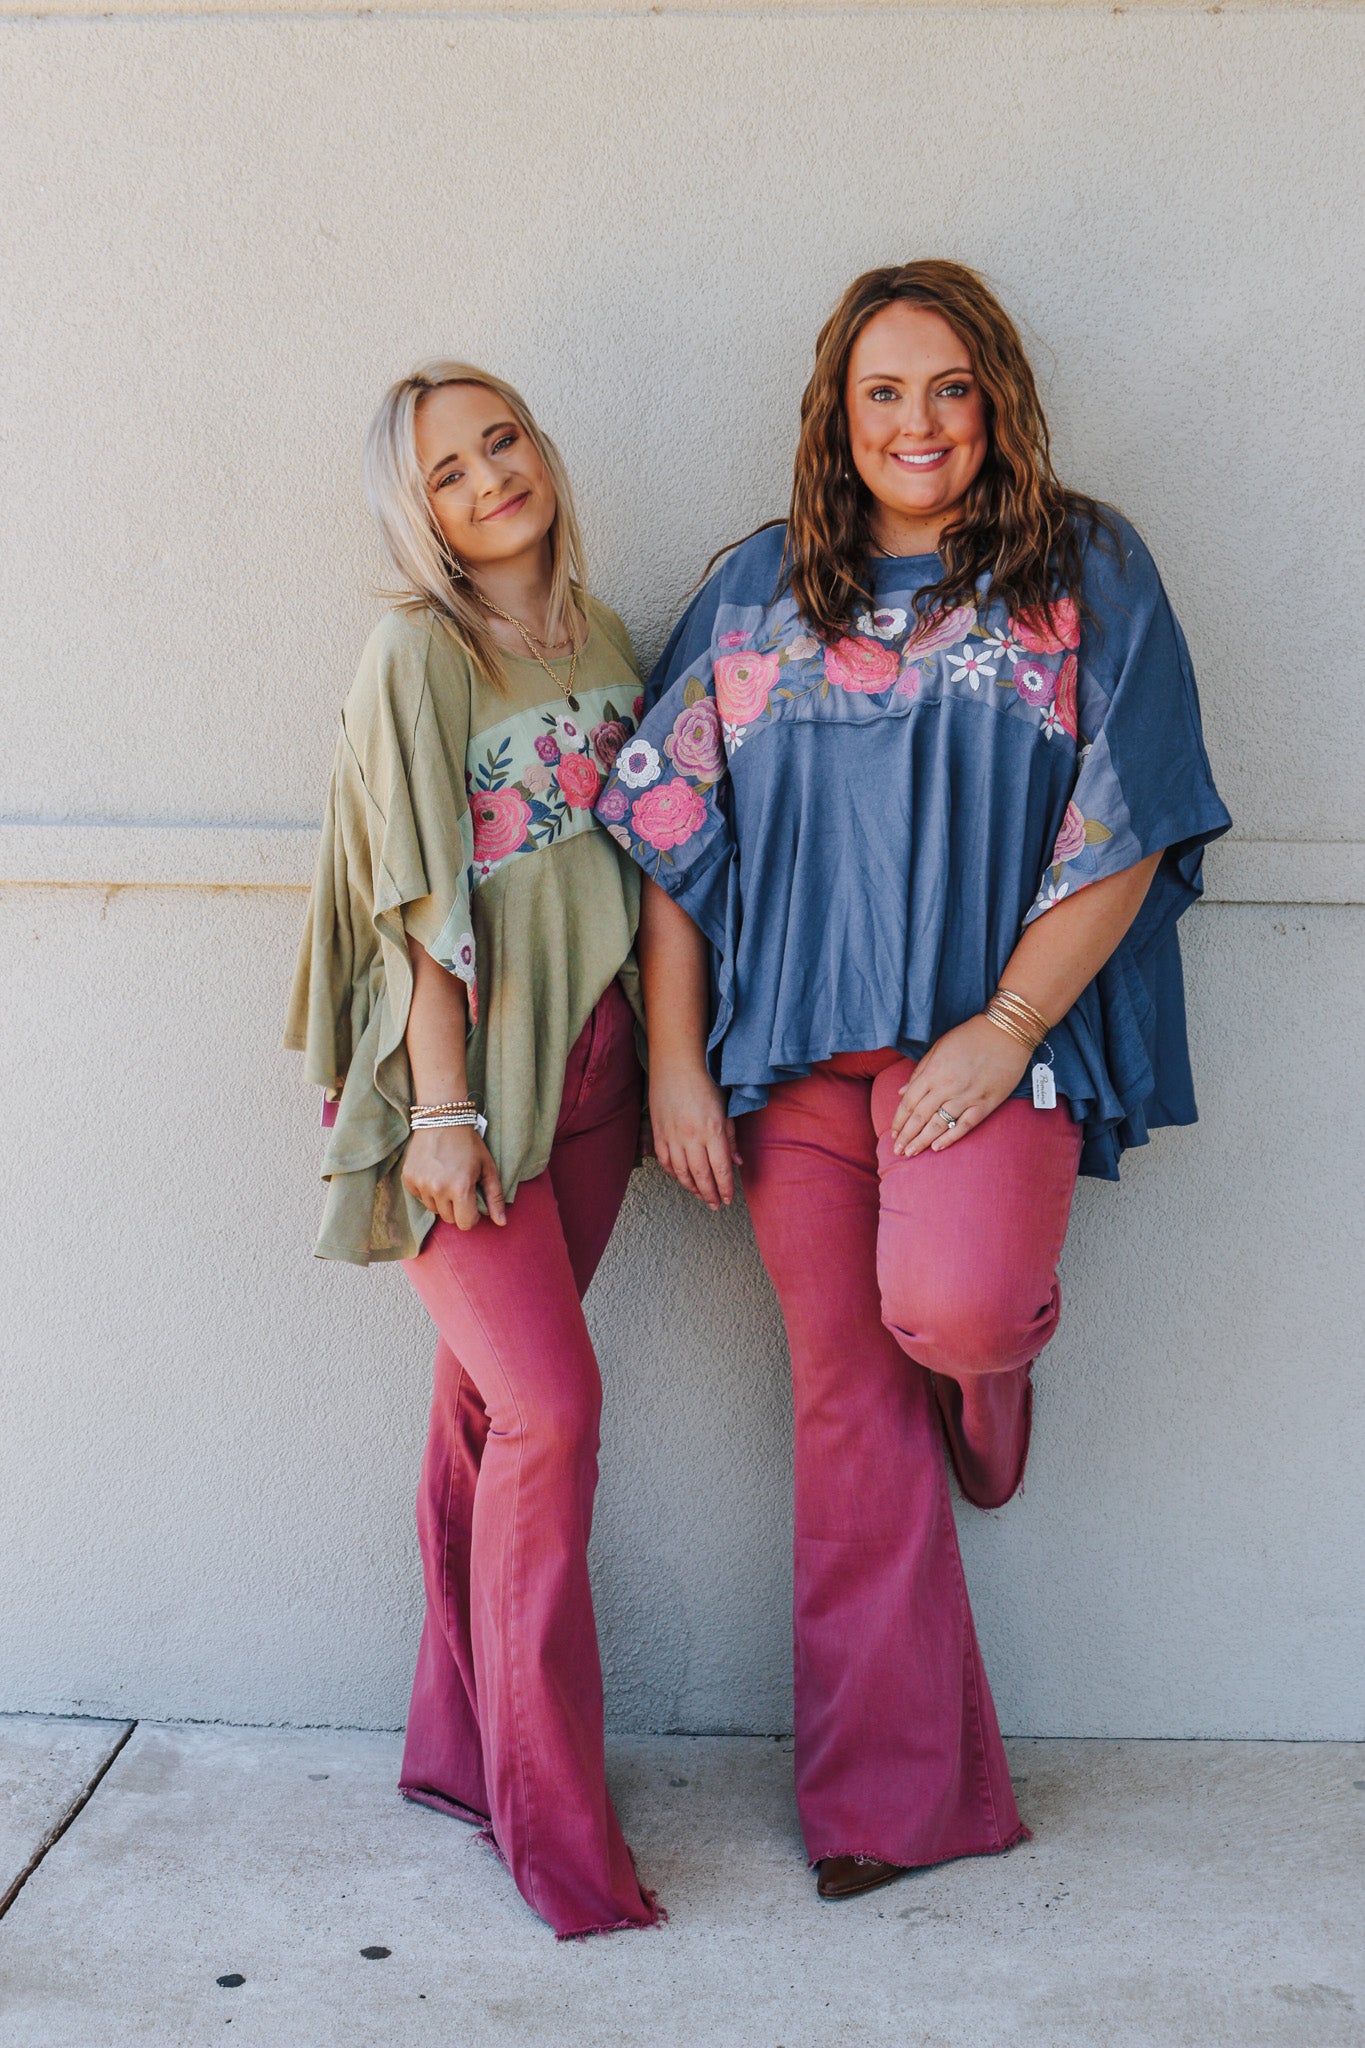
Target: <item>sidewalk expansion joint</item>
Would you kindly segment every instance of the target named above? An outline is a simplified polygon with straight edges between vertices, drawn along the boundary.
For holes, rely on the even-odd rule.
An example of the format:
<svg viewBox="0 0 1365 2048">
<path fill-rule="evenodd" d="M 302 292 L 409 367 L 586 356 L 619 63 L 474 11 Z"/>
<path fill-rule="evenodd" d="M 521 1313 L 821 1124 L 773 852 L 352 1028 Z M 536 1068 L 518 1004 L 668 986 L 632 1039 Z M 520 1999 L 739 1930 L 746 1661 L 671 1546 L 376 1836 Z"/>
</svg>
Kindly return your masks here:
<svg viewBox="0 0 1365 2048">
<path fill-rule="evenodd" d="M 91 1778 L 66 1811 L 39 1842 L 28 1862 L 0 1897 L 0 1920 L 4 1917 L 22 1890 L 49 1852 L 68 1830 L 87 1804 L 130 1739 L 138 1724 L 133 1721 L 126 1724 L 118 1738 Z"/>
</svg>

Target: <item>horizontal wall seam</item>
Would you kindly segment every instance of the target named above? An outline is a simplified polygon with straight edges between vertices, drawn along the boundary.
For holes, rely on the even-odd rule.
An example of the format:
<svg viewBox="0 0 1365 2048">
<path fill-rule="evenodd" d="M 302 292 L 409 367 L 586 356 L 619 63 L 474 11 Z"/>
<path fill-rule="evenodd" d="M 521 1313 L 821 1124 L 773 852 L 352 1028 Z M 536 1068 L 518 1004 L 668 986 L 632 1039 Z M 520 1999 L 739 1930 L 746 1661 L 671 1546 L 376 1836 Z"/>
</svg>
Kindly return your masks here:
<svg viewBox="0 0 1365 2048">
<path fill-rule="evenodd" d="M 203 889 L 307 889 L 315 864 L 319 827 L 314 825 L 83 823 L 0 820 L 0 885 L 107 888 L 148 887 Z M 1365 905 L 1365 842 L 1260 841 L 1228 838 L 1209 847 L 1205 870 L 1205 900 L 1223 903 Z"/>
<path fill-rule="evenodd" d="M 826 18 L 831 16 L 939 12 L 1018 11 L 1087 12 L 1109 16 L 1133 13 L 1211 14 L 1359 13 L 1365 0 L 1123 0 L 1118 6 L 1098 0 L 810 0 L 782 0 L 767 6 L 760 0 L 662 0 L 653 5 L 634 0 L 525 0 L 518 6 L 496 5 L 493 0 L 373 0 L 293 0 L 285 6 L 271 0 L 111 0 L 0 0 L 0 20 L 64 20 L 101 22 L 113 19 L 354 19 L 379 16 L 507 21 L 682 18 Z"/>
</svg>

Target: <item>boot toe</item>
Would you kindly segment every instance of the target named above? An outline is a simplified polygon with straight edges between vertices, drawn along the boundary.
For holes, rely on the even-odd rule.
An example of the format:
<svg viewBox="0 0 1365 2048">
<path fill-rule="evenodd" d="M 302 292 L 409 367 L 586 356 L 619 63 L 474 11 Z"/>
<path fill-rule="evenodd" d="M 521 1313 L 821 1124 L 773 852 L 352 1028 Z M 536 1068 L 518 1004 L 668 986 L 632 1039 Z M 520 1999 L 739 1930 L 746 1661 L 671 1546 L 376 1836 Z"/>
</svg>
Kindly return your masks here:
<svg viewBox="0 0 1365 2048">
<path fill-rule="evenodd" d="M 905 1873 L 906 1867 L 874 1858 L 855 1855 L 820 1859 L 817 1868 L 817 1894 L 823 1899 L 836 1899 L 854 1896 L 889 1884 Z"/>
</svg>

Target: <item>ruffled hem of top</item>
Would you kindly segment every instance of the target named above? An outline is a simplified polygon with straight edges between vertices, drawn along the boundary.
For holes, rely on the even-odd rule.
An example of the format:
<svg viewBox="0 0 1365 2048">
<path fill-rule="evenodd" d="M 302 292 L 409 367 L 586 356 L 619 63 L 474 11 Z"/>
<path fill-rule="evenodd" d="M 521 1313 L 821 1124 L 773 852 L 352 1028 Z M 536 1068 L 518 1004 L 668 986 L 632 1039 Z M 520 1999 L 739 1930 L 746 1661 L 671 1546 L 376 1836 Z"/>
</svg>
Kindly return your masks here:
<svg viewBox="0 0 1365 2048">
<path fill-rule="evenodd" d="M 1201 863 L 1204 844 L 1227 828 L 1221 820 L 1206 833 L 1168 850 L 1137 919 L 1117 951 L 1048 1038 L 1057 1090 L 1084 1131 L 1080 1173 L 1117 1182 L 1122 1152 L 1147 1143 L 1153 1128 L 1194 1123 L 1197 1115 L 1184 1032 L 1184 994 L 1177 930 L 1178 919 L 1202 893 Z M 710 1040 L 713 1072 L 728 1090 L 730 1114 L 739 1116 L 764 1107 L 772 1086 L 803 1075 L 838 1053 L 874 1050 L 874 1045 L 845 1043 L 835 1035 L 818 1047 L 771 1046 L 768 1071 L 740 1076 L 723 1072 L 723 1041 L 733 1008 L 733 971 L 727 950 L 716 971 L 723 1004 Z M 873 1036 L 911 1058 L 919 1058 L 945 1026 L 926 1013 L 902 1015 Z M 715 947 L 738 916 L 738 876 L 730 875 L 724 892 L 711 888 L 706 899 L 714 912 L 723 905 L 726 922 L 702 926 Z M 1029 1097 L 1032 1083 L 1026 1078 L 1015 1093 Z"/>
<path fill-rule="evenodd" d="M 1066 1059 L 1058 1046 L 1057 1085 L 1084 1131 L 1080 1173 L 1117 1182 L 1122 1152 L 1147 1143 L 1154 1128 L 1192 1124 L 1198 1119 L 1184 1025 L 1184 987 L 1177 928 L 1180 917 L 1201 895 L 1204 846 L 1228 829 L 1227 813 L 1220 806 L 1199 830 L 1165 852 L 1139 914 L 1125 939 L 1052 1036 L 1066 1043 Z"/>
</svg>

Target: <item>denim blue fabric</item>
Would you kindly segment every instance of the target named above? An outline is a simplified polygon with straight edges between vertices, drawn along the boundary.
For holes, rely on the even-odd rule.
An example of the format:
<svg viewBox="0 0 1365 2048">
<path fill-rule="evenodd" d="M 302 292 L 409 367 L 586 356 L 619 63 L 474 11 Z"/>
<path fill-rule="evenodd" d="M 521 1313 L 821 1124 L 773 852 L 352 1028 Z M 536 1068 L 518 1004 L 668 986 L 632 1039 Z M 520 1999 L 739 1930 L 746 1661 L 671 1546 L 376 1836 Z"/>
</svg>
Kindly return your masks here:
<svg viewBox="0 0 1365 2048">
<path fill-rule="evenodd" d="M 714 1016 L 707 1055 L 736 1115 L 763 1105 L 770 1087 L 837 1053 L 892 1048 L 917 1058 L 937 1036 L 985 1006 L 1025 925 L 1085 885 L 1165 850 L 1139 918 L 1104 969 L 1050 1035 L 1057 1089 L 1085 1130 L 1081 1171 L 1114 1180 L 1121 1152 L 1159 1125 L 1195 1120 L 1176 920 L 1201 892 L 1202 847 L 1231 824 L 1209 771 L 1189 653 L 1150 556 L 1134 529 L 1120 521 L 1118 542 L 1099 536 L 1086 547 L 1082 610 L 1064 604 L 1050 619 L 1011 619 L 983 581 L 975 605 L 922 623 L 913 599 L 942 572 L 938 557 L 878 558 L 867 567 L 872 600 L 840 641 L 822 647 L 780 587 L 783 530 L 758 533 L 728 557 L 683 614 L 647 686 L 644 721 L 622 750 L 596 809 L 603 825 L 694 919 L 713 947 Z"/>
</svg>

